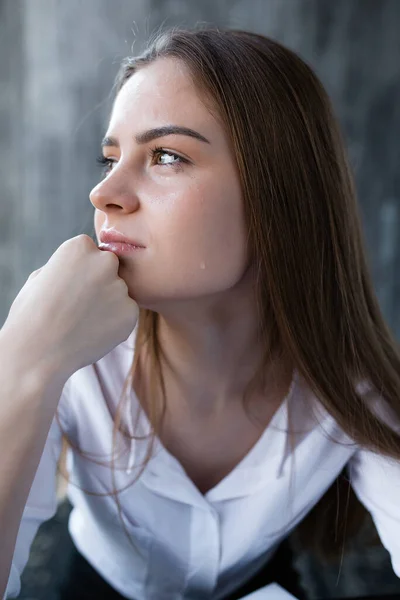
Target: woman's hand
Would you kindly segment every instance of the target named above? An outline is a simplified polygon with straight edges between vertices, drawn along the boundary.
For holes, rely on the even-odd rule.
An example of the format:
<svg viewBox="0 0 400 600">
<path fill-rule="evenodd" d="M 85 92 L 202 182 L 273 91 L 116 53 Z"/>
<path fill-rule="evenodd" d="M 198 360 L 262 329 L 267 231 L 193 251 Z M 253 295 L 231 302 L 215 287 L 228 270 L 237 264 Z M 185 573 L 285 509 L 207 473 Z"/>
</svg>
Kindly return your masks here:
<svg viewBox="0 0 400 600">
<path fill-rule="evenodd" d="M 1 333 L 9 332 L 13 345 L 24 362 L 33 360 L 53 367 L 61 375 L 68 379 L 73 372 L 97 361 L 129 337 L 137 322 L 139 311 L 137 303 L 129 297 L 126 283 L 118 276 L 119 260 L 114 253 L 100 250 L 89 236 L 81 234 L 62 243 L 43 267 L 33 272 L 14 300 Z"/>
</svg>

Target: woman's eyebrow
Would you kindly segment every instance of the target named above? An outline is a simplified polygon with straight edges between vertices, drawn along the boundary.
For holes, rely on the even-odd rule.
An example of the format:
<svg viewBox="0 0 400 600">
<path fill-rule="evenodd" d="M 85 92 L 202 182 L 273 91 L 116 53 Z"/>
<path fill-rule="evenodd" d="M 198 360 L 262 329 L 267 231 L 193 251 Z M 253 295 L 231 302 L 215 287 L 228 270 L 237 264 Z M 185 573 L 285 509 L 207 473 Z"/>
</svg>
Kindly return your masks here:
<svg viewBox="0 0 400 600">
<path fill-rule="evenodd" d="M 198 132 L 189 128 L 175 125 L 165 126 L 151 129 L 136 135 L 134 138 L 137 144 L 145 144 L 151 142 L 152 140 L 170 135 L 185 135 L 199 140 L 206 143 L 210 144 L 210 141 Z M 110 147 L 119 147 L 119 143 L 115 138 L 107 136 L 102 140 L 101 147 L 109 146 Z"/>
</svg>

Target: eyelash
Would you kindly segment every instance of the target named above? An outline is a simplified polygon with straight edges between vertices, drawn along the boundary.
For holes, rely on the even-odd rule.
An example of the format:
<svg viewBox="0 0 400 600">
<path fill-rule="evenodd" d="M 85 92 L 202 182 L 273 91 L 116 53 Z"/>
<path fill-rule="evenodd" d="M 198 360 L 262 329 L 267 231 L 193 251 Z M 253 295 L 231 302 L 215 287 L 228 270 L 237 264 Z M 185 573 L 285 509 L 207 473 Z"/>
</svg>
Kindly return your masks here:
<svg viewBox="0 0 400 600">
<path fill-rule="evenodd" d="M 168 151 L 161 147 L 150 148 L 149 153 L 148 153 L 153 161 L 155 157 L 161 154 L 166 154 L 175 158 L 179 159 L 179 162 L 172 163 L 163 165 L 162 164 L 156 165 L 159 166 L 172 167 L 176 170 L 182 169 L 182 163 L 188 163 L 188 161 L 179 155 L 170 151 Z M 99 155 L 95 161 L 102 167 L 104 177 L 106 175 L 107 175 L 112 164 L 116 162 L 115 160 Z"/>
</svg>

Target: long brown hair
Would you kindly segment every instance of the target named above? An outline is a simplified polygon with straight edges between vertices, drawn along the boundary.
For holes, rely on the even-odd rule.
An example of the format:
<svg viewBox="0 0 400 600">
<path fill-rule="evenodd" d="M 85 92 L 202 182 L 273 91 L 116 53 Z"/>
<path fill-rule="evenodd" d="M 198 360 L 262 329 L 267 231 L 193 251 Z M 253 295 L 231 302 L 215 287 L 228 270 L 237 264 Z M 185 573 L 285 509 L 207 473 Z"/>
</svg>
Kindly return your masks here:
<svg viewBox="0 0 400 600">
<path fill-rule="evenodd" d="M 311 390 L 342 429 L 357 445 L 400 460 L 400 436 L 379 419 L 355 387 L 355 382 L 368 380 L 400 420 L 400 356 L 397 344 L 384 321 L 373 288 L 367 263 L 354 184 L 343 141 L 328 95 L 313 71 L 297 54 L 270 38 L 244 31 L 203 28 L 184 30 L 178 28 L 156 34 L 141 56 L 124 58 L 115 83 L 116 95 L 135 71 L 162 57 L 169 57 L 185 63 L 200 94 L 211 101 L 230 138 L 240 178 L 250 247 L 256 266 L 256 293 L 260 327 L 265 343 L 265 355 L 257 373 L 265 373 L 272 355 L 284 351 Z M 311 549 L 323 560 L 339 557 L 345 537 L 352 538 L 360 531 L 368 513 L 358 501 L 343 470 L 330 488 L 297 528 L 303 546 Z M 152 375 L 149 385 L 149 416 L 153 428 L 151 441 L 160 430 L 166 402 L 164 382 L 160 359 L 161 349 L 157 335 L 158 313 L 140 308 L 132 369 L 123 391 L 133 379 L 140 354 L 145 347 Z M 118 414 L 114 424 L 113 441 L 119 427 Z M 151 442 L 143 468 L 151 455 Z M 343 537 L 338 536 L 338 527 L 342 528 Z"/>
</svg>

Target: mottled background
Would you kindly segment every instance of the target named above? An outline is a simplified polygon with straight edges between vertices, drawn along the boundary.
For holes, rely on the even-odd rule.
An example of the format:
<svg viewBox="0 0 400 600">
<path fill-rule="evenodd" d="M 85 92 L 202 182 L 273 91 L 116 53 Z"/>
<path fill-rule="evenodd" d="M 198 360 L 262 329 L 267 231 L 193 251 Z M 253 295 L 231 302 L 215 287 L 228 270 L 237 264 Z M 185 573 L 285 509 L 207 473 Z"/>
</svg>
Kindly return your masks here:
<svg viewBox="0 0 400 600">
<path fill-rule="evenodd" d="M 43 265 L 63 241 L 80 233 L 93 234 L 93 209 L 87 195 L 100 176 L 95 160 L 106 125 L 112 98 L 109 92 L 120 61 L 125 55 L 139 51 L 148 35 L 161 26 L 203 23 L 247 29 L 272 36 L 296 51 L 313 66 L 330 94 L 344 133 L 355 175 L 373 279 L 382 309 L 398 339 L 400 335 L 400 273 L 399 269 L 400 247 L 398 235 L 400 199 L 399 142 L 400 122 L 400 0 L 8 0 L 0 0 L 0 323 L 4 323 L 11 303 L 31 272 Z M 382 547 L 365 550 L 361 540 L 340 564 L 328 569 L 306 554 L 296 553 L 296 565 L 311 599 L 400 592 L 400 581 L 393 575 L 388 554 Z M 63 500 L 63 489 L 59 487 L 60 507 L 55 518 L 42 525 L 32 547 L 30 560 L 25 570 L 20 599 L 57 600 L 57 584 L 68 559 L 69 548 L 65 533 L 69 506 Z"/>
</svg>

